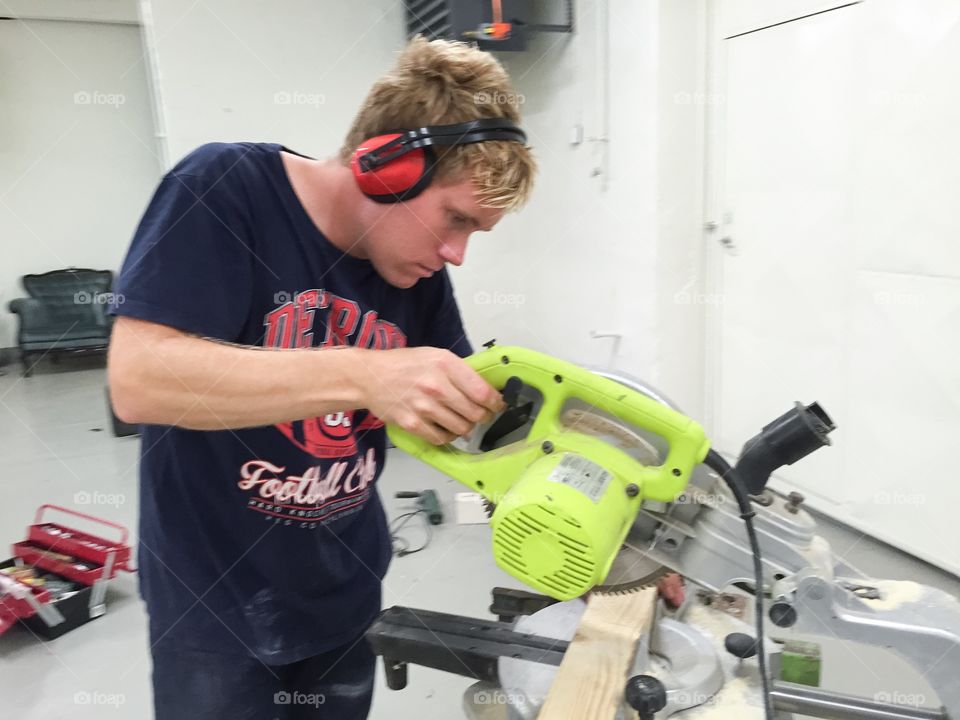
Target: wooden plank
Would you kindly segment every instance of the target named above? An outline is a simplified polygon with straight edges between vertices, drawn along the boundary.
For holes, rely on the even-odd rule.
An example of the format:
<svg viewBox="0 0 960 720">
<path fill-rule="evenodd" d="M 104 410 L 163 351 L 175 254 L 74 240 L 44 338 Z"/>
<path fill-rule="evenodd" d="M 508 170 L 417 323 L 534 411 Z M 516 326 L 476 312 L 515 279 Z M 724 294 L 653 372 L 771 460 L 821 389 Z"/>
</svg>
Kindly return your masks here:
<svg viewBox="0 0 960 720">
<path fill-rule="evenodd" d="M 597 594 L 590 597 L 574 637 L 564 657 L 537 720 L 613 720 L 623 699 L 625 683 L 631 672 L 640 638 L 648 632 L 654 616 L 657 590 L 654 586 L 628 593 L 607 595 Z"/>
</svg>

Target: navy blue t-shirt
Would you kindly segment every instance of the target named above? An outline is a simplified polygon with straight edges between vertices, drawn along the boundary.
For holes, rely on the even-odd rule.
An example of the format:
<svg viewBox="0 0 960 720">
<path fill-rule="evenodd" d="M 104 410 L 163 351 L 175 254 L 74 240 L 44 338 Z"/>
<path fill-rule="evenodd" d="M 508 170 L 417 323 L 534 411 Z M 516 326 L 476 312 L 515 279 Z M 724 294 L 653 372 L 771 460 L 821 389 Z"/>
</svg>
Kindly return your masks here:
<svg viewBox="0 0 960 720">
<path fill-rule="evenodd" d="M 385 461 L 385 432 L 380 421 L 362 408 L 270 426 L 230 431 L 198 431 L 158 425 L 143 426 L 140 467 L 140 588 L 149 612 L 151 641 L 212 651 L 251 653 L 268 663 L 285 664 L 328 650 L 359 635 L 380 609 L 382 579 L 391 558 L 391 543 L 376 485 Z M 139 225 L 115 287 L 117 303 L 112 312 L 235 343 L 272 348 L 355 346 L 378 349 L 425 345 L 448 348 L 464 357 L 471 352 L 445 270 L 405 290 L 390 286 L 368 262 L 340 252 L 314 224 L 292 189 L 277 144 L 206 144 L 186 157 L 163 179 Z"/>
</svg>

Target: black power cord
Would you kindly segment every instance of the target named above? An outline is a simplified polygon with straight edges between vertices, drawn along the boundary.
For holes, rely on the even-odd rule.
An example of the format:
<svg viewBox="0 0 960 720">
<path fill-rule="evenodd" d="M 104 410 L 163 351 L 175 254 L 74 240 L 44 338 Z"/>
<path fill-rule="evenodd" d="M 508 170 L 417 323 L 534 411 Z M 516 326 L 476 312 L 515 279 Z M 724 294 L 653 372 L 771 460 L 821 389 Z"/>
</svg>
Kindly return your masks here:
<svg viewBox="0 0 960 720">
<path fill-rule="evenodd" d="M 740 515 L 744 522 L 752 552 L 754 571 L 755 619 L 757 655 L 762 688 L 765 719 L 773 720 L 774 716 L 770 693 L 770 685 L 767 673 L 764 634 L 764 585 L 761 552 L 753 521 L 755 514 L 749 496 L 737 471 L 715 450 L 710 449 L 703 463 L 720 475 L 730 488 L 739 507 Z"/>
<path fill-rule="evenodd" d="M 419 509 L 398 516 L 391 522 L 389 527 L 394 554 L 398 557 L 404 557 L 421 551 L 427 547 L 432 539 L 432 531 L 427 512 L 423 509 Z M 424 518 L 424 525 L 426 532 L 426 538 L 422 544 L 418 547 L 411 549 L 409 541 L 398 533 L 410 520 L 419 515 Z"/>
<path fill-rule="evenodd" d="M 394 554 L 398 557 L 404 557 L 421 551 L 427 547 L 432 539 L 432 526 L 443 523 L 443 513 L 436 492 L 432 490 L 422 491 L 403 491 L 395 493 L 395 497 L 399 499 L 412 499 L 416 501 L 417 509 L 398 516 L 390 523 L 389 527 Z M 412 549 L 407 539 L 399 535 L 399 531 L 418 515 L 423 517 L 426 534 L 426 538 L 420 546 Z"/>
</svg>

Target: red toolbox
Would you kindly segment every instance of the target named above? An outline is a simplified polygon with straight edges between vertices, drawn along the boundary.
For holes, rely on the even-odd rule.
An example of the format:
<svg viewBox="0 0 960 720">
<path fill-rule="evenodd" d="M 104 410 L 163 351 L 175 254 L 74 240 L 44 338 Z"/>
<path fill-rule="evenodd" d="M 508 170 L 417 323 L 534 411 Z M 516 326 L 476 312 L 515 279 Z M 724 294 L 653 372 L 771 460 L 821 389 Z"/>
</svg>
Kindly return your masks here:
<svg viewBox="0 0 960 720">
<path fill-rule="evenodd" d="M 0 634 L 19 621 L 36 633 L 50 639 L 56 638 L 74 628 L 104 614 L 106 585 L 120 571 L 133 572 L 128 531 L 123 525 L 55 505 L 43 505 L 37 511 L 33 524 L 29 526 L 26 540 L 14 543 L 12 547 L 13 557 L 0 563 Z M 112 539 L 79 530 L 63 521 L 53 522 L 48 519 L 49 511 L 55 511 L 110 529 Z"/>
</svg>

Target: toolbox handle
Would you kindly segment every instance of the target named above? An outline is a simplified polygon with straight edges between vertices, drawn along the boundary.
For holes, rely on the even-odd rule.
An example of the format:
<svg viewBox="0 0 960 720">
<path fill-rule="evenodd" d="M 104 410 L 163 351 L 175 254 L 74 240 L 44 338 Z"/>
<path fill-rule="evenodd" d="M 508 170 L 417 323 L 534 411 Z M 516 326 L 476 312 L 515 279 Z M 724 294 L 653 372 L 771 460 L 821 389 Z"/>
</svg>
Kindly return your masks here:
<svg viewBox="0 0 960 720">
<path fill-rule="evenodd" d="M 119 530 L 121 534 L 120 540 L 120 544 L 124 545 L 128 545 L 129 531 L 124 525 L 98 517 L 61 506 L 50 504 L 43 504 L 37 509 L 34 521 L 35 526 L 42 524 L 42 517 L 46 510 L 55 510 L 113 528 Z"/>
</svg>

